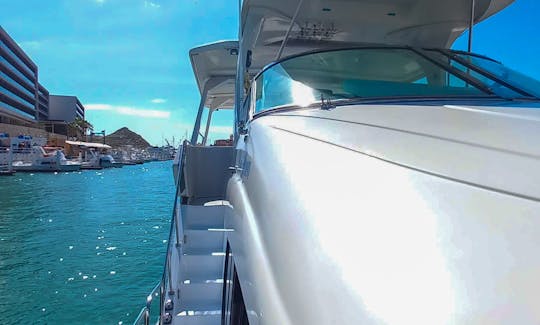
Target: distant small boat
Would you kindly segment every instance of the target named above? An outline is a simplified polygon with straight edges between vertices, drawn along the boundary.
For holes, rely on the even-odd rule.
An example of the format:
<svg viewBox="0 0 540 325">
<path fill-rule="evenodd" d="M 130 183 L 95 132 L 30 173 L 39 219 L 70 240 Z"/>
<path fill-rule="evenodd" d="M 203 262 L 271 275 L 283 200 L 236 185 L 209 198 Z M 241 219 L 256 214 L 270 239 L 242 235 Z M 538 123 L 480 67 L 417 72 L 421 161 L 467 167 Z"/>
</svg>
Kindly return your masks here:
<svg viewBox="0 0 540 325">
<path fill-rule="evenodd" d="M 115 165 L 115 161 L 111 154 L 109 154 L 110 146 L 105 144 L 97 143 L 85 142 L 77 141 L 73 141 L 67 140 L 66 144 L 79 147 L 82 151 L 84 155 L 80 160 L 82 160 L 82 169 L 97 169 L 117 167 L 123 167 L 120 165 Z"/>
<path fill-rule="evenodd" d="M 86 153 L 86 159 L 82 163 L 82 169 L 100 169 L 107 168 L 118 167 L 115 162 L 111 155 L 98 153 L 92 150 L 88 150 Z M 121 167 L 123 166 L 118 166 Z"/>
</svg>

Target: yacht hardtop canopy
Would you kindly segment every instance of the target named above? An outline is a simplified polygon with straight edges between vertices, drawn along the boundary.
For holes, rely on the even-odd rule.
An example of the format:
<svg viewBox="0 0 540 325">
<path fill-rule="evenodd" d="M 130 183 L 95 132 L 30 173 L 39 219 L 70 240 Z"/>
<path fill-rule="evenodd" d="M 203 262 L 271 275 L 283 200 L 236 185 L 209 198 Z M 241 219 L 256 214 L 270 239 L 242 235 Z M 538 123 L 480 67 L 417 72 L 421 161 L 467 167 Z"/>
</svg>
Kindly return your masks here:
<svg viewBox="0 0 540 325">
<path fill-rule="evenodd" d="M 238 41 L 220 41 L 191 49 L 189 53 L 192 66 L 200 93 L 205 106 L 211 109 L 230 108 L 234 108 L 235 77 L 236 73 L 238 48 Z"/>
<path fill-rule="evenodd" d="M 244 0 L 242 4 L 241 23 L 241 32 L 242 48 L 252 50 L 252 66 L 260 68 L 275 60 L 282 42 L 290 26 L 300 2 L 302 2 L 291 30 L 283 56 L 307 51 L 334 47 L 338 44 L 357 44 L 361 43 L 444 48 L 449 48 L 453 43 L 470 25 L 472 0 L 271 0 Z M 502 10 L 513 2 L 513 0 L 475 0 L 474 15 L 474 24 L 479 22 Z"/>
<path fill-rule="evenodd" d="M 238 41 L 221 41 L 201 46 L 190 50 L 190 58 L 201 97 L 197 115 L 191 139 L 191 143 L 206 145 L 209 137 L 210 126 L 213 112 L 219 109 L 230 109 L 234 108 L 235 100 L 235 89 L 239 46 Z M 201 124 L 202 114 L 205 107 L 209 109 L 204 133 L 201 132 Z M 203 141 L 198 141 L 200 135 Z"/>
</svg>

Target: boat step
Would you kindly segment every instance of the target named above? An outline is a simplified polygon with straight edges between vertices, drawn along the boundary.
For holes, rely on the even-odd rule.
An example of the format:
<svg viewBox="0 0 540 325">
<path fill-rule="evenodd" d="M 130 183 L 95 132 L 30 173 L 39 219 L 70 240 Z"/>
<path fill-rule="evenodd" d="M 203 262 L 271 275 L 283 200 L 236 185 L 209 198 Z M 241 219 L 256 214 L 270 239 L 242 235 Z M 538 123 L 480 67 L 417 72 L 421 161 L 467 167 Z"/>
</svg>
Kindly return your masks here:
<svg viewBox="0 0 540 325">
<path fill-rule="evenodd" d="M 224 260 L 224 256 L 202 255 L 183 255 L 181 259 L 183 277 L 182 281 L 189 280 L 192 282 L 202 282 L 206 280 L 214 280 L 223 278 Z"/>
<path fill-rule="evenodd" d="M 189 312 L 190 311 L 198 312 L 205 311 L 215 311 L 221 309 L 221 301 L 222 297 L 223 283 L 215 282 L 210 283 L 202 283 L 180 284 L 180 294 L 179 305 L 176 310 L 177 314 L 185 311 Z"/>
<path fill-rule="evenodd" d="M 185 242 L 183 250 L 184 254 L 209 254 L 215 252 L 221 252 L 225 251 L 225 242 L 224 231 L 218 230 L 184 230 L 185 238 Z"/>
<path fill-rule="evenodd" d="M 210 228 L 219 229 L 224 227 L 224 215 L 226 206 L 188 206 L 184 205 L 182 208 L 182 213 L 183 219 L 184 229 L 189 230 L 189 229 L 196 230 L 206 230 Z"/>
<path fill-rule="evenodd" d="M 180 316 L 174 317 L 173 325 L 217 325 L 221 324 L 221 314 L 215 314 L 211 315 L 206 315 Z"/>
</svg>

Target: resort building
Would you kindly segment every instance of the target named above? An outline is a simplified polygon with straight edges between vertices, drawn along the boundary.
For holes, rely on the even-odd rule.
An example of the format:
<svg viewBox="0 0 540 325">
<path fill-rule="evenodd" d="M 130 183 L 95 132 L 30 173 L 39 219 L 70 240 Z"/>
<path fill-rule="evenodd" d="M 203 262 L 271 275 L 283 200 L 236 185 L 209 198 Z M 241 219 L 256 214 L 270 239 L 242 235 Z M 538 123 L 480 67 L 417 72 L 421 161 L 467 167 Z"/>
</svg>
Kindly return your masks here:
<svg viewBox="0 0 540 325">
<path fill-rule="evenodd" d="M 76 120 L 77 117 L 84 120 L 85 114 L 85 108 L 76 96 L 50 95 L 49 98 L 49 116 L 48 120 L 41 123 L 47 132 L 60 134 L 69 136 L 68 125 Z"/>
<path fill-rule="evenodd" d="M 61 120 L 69 123 L 73 122 L 77 117 L 84 120 L 85 112 L 85 108 L 76 96 L 50 95 L 49 100 L 49 120 Z"/>
<path fill-rule="evenodd" d="M 38 121 L 47 120 L 49 117 L 49 93 L 38 81 L 38 67 L 24 52 L 0 25 L 0 123 L 31 127 L 37 124 Z"/>
<path fill-rule="evenodd" d="M 84 119 L 85 108 L 76 96 L 70 96 L 50 95 L 46 88 L 38 82 L 38 67 L 0 25 L 0 133 L 19 134 L 25 134 L 34 136 L 51 138 L 50 134 L 68 136 L 69 124 L 77 118 Z"/>
</svg>

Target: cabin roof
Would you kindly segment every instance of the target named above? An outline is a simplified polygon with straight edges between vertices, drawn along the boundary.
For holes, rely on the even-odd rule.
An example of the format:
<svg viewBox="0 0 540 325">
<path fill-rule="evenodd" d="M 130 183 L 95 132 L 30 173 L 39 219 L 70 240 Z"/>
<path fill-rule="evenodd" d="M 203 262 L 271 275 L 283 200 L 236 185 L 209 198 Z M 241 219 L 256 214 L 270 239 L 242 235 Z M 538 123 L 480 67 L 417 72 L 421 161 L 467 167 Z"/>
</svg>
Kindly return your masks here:
<svg viewBox="0 0 540 325">
<path fill-rule="evenodd" d="M 88 142 L 76 141 L 67 140 L 64 142 L 70 145 L 83 147 L 94 148 L 111 149 L 111 146 L 105 144 L 99 143 Z"/>
<path fill-rule="evenodd" d="M 234 104 L 235 79 L 237 63 L 238 41 L 221 41 L 208 44 L 191 49 L 189 53 L 193 69 L 201 97 L 206 97 L 205 102 L 205 106 L 212 109 L 223 108 L 233 108 Z M 203 94 L 206 86 L 207 94 Z"/>
<path fill-rule="evenodd" d="M 304 0 L 290 34 L 284 56 L 306 51 L 326 48 L 337 43 L 401 45 L 424 47 L 449 48 L 453 43 L 469 26 L 471 0 Z M 241 22 L 241 35 L 243 48 L 251 49 L 253 53 L 252 63 L 254 67 L 260 68 L 275 60 L 282 41 L 289 27 L 300 0 L 244 0 L 242 5 Z M 482 21 L 510 5 L 515 0 L 475 0 L 475 23 Z"/>
</svg>

